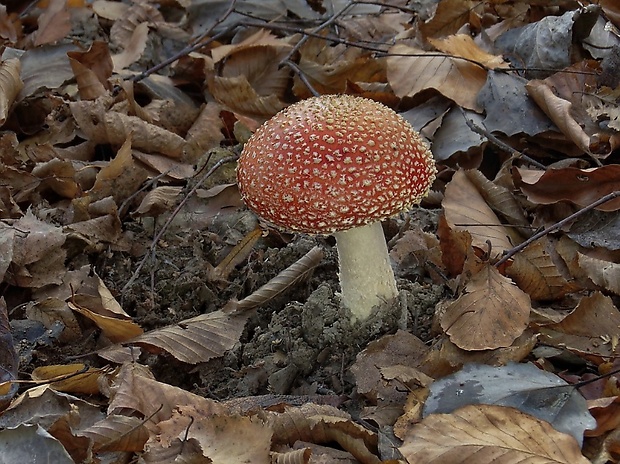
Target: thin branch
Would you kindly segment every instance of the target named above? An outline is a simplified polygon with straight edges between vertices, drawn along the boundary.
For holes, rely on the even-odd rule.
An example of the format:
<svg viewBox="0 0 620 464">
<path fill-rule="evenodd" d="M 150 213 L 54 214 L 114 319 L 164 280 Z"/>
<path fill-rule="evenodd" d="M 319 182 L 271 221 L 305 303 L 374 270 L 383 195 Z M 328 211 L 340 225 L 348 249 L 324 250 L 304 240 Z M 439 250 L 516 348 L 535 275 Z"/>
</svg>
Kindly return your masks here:
<svg viewBox="0 0 620 464">
<path fill-rule="evenodd" d="M 487 130 L 477 125 L 467 117 L 462 107 L 458 106 L 463 116 L 468 127 L 473 131 L 488 138 L 492 143 L 511 154 L 514 157 L 523 159 L 535 166 L 543 170 L 547 170 L 546 166 L 501 141 Z"/>
<path fill-rule="evenodd" d="M 202 40 L 213 32 L 216 27 L 224 22 L 235 10 L 237 0 L 232 0 L 230 5 L 226 12 L 219 18 L 215 22 L 211 27 L 200 36 L 194 40 L 193 44 L 186 47 L 169 58 L 158 64 L 129 79 L 135 82 L 139 82 L 154 73 L 173 63 L 183 57 L 210 44 L 211 43 L 228 34 L 237 26 L 233 25 L 218 33 L 203 42 Z"/>
<path fill-rule="evenodd" d="M 341 16 L 348 10 L 355 5 L 355 1 L 349 1 L 339 12 L 335 13 L 313 30 L 312 33 L 314 35 L 320 35 L 321 31 L 331 25 Z M 296 54 L 306 41 L 311 37 L 307 34 L 302 37 L 295 45 L 287 55 L 282 61 L 283 62 L 290 61 L 292 57 Z"/>
<path fill-rule="evenodd" d="M 153 256 L 153 254 L 157 247 L 159 241 L 166 231 L 174 219 L 189 200 L 206 180 L 209 177 L 218 169 L 223 165 L 237 160 L 239 156 L 236 155 L 223 158 L 216 162 L 213 167 L 206 172 L 195 184 L 175 209 L 154 238 L 150 248 L 139 264 L 129 280 L 124 286 L 120 292 L 123 293 L 133 284 L 148 259 Z"/>
<path fill-rule="evenodd" d="M 615 191 L 600 198 L 596 201 L 590 204 L 560 221 L 535 234 L 522 243 L 508 251 L 503 256 L 494 266 L 498 267 L 502 265 L 516 254 L 525 248 L 530 244 L 548 234 L 557 230 L 591 210 L 592 210 L 601 205 L 620 196 L 620 191 Z"/>
<path fill-rule="evenodd" d="M 289 60 L 285 60 L 280 63 L 292 69 L 299 78 L 306 86 L 311 93 L 315 96 L 320 96 L 320 94 L 313 86 L 310 82 L 308 78 L 301 68 L 295 63 Z"/>
</svg>

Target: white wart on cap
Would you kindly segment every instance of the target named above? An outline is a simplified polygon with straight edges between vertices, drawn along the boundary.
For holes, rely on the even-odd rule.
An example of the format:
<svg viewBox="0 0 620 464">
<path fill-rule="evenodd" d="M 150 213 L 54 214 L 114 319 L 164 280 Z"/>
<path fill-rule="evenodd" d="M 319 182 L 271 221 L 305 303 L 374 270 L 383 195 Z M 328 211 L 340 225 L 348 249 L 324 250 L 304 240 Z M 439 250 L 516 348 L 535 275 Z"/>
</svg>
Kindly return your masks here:
<svg viewBox="0 0 620 464">
<path fill-rule="evenodd" d="M 248 207 L 264 219 L 284 229 L 313 234 L 328 234 L 380 221 L 410 208 L 426 195 L 435 178 L 436 169 L 428 146 L 410 125 L 390 108 L 368 99 L 346 95 L 331 95 L 307 99 L 287 107 L 259 128 L 246 144 L 238 162 L 237 176 L 240 192 Z"/>
</svg>

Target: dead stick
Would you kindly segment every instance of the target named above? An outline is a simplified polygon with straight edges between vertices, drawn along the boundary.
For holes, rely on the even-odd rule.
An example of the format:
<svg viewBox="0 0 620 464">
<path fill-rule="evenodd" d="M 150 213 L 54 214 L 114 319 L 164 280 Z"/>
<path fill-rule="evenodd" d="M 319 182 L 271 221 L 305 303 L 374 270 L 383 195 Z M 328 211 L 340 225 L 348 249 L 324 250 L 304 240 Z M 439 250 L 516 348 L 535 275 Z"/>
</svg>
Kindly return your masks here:
<svg viewBox="0 0 620 464">
<path fill-rule="evenodd" d="M 217 169 L 223 165 L 237 160 L 238 156 L 230 156 L 220 159 L 191 189 L 175 209 L 154 238 L 149 250 L 139 264 L 129 280 L 122 289 L 120 293 L 124 293 L 133 283 L 144 265 L 148 259 L 154 252 L 157 247 L 157 244 L 174 219 L 194 193 L 197 191 L 207 178 L 211 176 Z"/>
<path fill-rule="evenodd" d="M 559 229 L 570 222 L 589 211 L 603 204 L 620 196 L 620 191 L 615 191 L 602 197 L 590 204 L 560 221 L 535 234 L 522 243 L 507 251 L 504 255 L 495 265 L 496 267 L 500 266 L 510 259 L 510 258 L 533 242 L 546 235 Z"/>
</svg>

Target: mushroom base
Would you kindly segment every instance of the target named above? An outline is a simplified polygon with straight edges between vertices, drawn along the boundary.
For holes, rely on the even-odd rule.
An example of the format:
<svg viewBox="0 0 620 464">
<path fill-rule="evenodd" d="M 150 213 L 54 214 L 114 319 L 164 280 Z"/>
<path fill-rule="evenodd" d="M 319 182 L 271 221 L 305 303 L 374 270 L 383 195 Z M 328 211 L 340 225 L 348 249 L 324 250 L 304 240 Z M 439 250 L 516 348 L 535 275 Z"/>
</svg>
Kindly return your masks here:
<svg viewBox="0 0 620 464">
<path fill-rule="evenodd" d="M 386 242 L 381 223 L 377 223 L 334 233 L 337 243 L 340 273 L 339 275 L 343 305 L 351 311 L 353 320 L 364 320 L 368 318 L 374 307 L 383 302 L 395 298 L 398 294 L 395 278 L 390 262 Z"/>
</svg>

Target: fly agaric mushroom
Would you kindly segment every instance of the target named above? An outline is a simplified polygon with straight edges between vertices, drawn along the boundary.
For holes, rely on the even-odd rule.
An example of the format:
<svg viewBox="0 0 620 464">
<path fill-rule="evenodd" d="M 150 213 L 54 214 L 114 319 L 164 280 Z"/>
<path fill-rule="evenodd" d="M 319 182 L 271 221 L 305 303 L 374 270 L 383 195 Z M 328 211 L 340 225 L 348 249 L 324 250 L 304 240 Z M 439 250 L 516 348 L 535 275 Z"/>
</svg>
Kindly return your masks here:
<svg viewBox="0 0 620 464">
<path fill-rule="evenodd" d="M 342 304 L 351 311 L 353 319 L 366 320 L 374 306 L 397 296 L 397 287 L 380 221 L 409 209 L 427 194 L 434 180 L 436 171 L 432 155 L 427 145 L 409 123 L 388 107 L 368 99 L 346 95 L 331 95 L 307 99 L 287 107 L 259 128 L 245 145 L 238 162 L 237 179 L 242 198 L 250 209 L 267 221 L 286 230 L 311 234 L 332 234 L 336 237 L 339 260 Z"/>
</svg>

